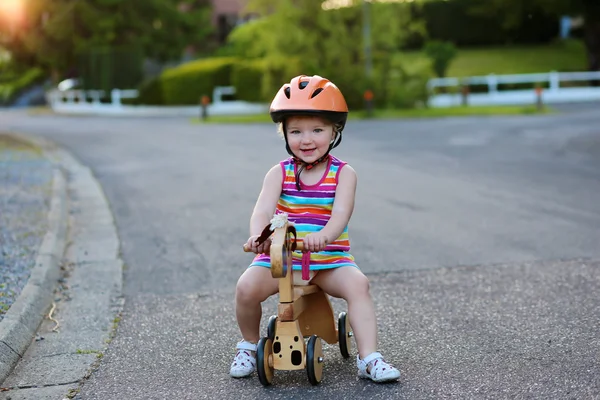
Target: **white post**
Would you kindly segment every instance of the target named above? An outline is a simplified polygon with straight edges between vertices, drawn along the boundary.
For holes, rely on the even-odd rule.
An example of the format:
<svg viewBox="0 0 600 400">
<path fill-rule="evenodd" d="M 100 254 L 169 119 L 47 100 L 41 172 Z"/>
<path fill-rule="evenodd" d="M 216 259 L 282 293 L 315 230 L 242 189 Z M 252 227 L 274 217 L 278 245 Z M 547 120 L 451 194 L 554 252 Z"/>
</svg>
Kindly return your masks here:
<svg viewBox="0 0 600 400">
<path fill-rule="evenodd" d="M 86 104 L 87 102 L 86 92 L 82 90 L 78 90 L 74 93 L 76 93 L 77 102 L 80 104 Z"/>
<path fill-rule="evenodd" d="M 121 105 L 121 91 L 118 89 L 112 89 L 111 92 L 111 102 L 114 107 L 120 107 Z"/>
<path fill-rule="evenodd" d="M 426 85 L 427 87 L 427 92 L 430 96 L 434 94 L 434 90 L 436 86 L 434 83 L 435 82 L 431 79 L 429 80 L 428 81 Z"/>
<path fill-rule="evenodd" d="M 221 87 L 215 87 L 213 91 L 213 103 L 216 104 L 220 103 L 221 101 L 222 92 Z"/>
<path fill-rule="evenodd" d="M 94 106 L 98 106 L 101 104 L 100 101 L 100 92 L 96 90 L 92 90 L 94 91 L 90 91 L 90 95 L 92 98 L 92 103 Z"/>
<path fill-rule="evenodd" d="M 550 91 L 558 91 L 560 88 L 560 78 L 559 73 L 555 71 L 551 71 L 549 75 L 549 81 Z"/>
<path fill-rule="evenodd" d="M 498 80 L 495 74 L 492 74 L 488 75 L 486 79 L 487 79 L 489 92 L 490 94 L 495 93 L 493 94 L 497 93 L 497 86 Z"/>
<path fill-rule="evenodd" d="M 73 104 L 74 102 L 75 93 L 71 90 L 65 91 L 66 101 L 68 104 Z"/>
</svg>

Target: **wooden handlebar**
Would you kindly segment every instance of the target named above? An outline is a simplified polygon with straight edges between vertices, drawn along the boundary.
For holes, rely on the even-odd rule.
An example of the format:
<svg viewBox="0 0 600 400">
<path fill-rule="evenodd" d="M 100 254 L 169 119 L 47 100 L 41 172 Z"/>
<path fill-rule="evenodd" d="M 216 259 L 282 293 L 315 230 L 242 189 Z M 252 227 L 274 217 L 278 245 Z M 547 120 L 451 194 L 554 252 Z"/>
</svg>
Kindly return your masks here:
<svg viewBox="0 0 600 400">
<path fill-rule="evenodd" d="M 301 241 L 297 241 L 296 244 L 296 250 L 299 251 L 303 251 L 303 242 Z M 251 252 L 251 251 L 247 246 L 247 244 L 244 244 L 243 247 L 244 252 Z"/>
<path fill-rule="evenodd" d="M 285 278 L 288 274 L 288 270 L 291 271 L 292 267 L 292 259 L 291 255 L 292 241 L 292 236 L 296 239 L 296 231 L 294 227 L 289 225 L 286 218 L 283 224 L 279 223 L 275 229 L 271 230 L 271 225 L 267 225 L 259 237 L 259 241 L 268 240 L 272 240 L 269 253 L 271 274 L 273 278 Z M 303 240 L 295 240 L 296 246 L 296 250 L 303 251 L 304 247 Z M 253 252 L 245 243 L 242 248 L 246 252 Z"/>
</svg>

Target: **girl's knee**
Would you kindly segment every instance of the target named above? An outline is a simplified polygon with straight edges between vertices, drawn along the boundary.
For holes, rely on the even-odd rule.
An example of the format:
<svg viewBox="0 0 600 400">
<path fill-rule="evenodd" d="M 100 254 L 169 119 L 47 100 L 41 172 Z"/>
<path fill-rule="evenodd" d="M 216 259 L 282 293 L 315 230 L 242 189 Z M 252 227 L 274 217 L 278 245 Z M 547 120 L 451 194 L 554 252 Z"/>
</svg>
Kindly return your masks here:
<svg viewBox="0 0 600 400">
<path fill-rule="evenodd" d="M 365 295 L 369 295 L 370 289 L 370 282 L 367 276 L 361 273 L 354 275 L 350 281 L 349 279 L 348 285 L 352 293 Z"/>
<path fill-rule="evenodd" d="M 264 274 L 262 270 L 255 271 L 249 271 L 241 276 L 236 285 L 236 302 L 246 302 L 251 303 L 262 302 L 277 291 L 277 281 L 271 280 L 271 276 L 266 277 L 262 276 Z"/>
<path fill-rule="evenodd" d="M 357 280 L 357 285 L 359 290 L 365 293 L 369 293 L 370 291 L 370 281 L 367 276 L 363 275 L 365 274 L 360 274 L 360 276 Z"/>
<path fill-rule="evenodd" d="M 259 302 L 263 301 L 261 294 L 260 287 L 253 281 L 246 280 L 240 279 L 236 286 L 236 301 L 240 302 L 249 303 Z"/>
</svg>

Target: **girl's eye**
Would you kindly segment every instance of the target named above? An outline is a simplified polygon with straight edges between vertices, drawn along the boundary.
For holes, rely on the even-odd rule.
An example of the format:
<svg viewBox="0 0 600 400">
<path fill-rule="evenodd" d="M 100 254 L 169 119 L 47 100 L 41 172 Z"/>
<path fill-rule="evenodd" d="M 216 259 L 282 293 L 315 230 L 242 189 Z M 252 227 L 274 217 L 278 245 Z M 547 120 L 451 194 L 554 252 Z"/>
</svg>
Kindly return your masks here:
<svg viewBox="0 0 600 400">
<path fill-rule="evenodd" d="M 288 133 L 293 134 L 298 134 L 301 132 L 297 130 L 293 130 Z"/>
<path fill-rule="evenodd" d="M 324 130 L 320 128 L 316 128 L 314 131 L 315 133 L 319 133 L 323 131 Z"/>
</svg>

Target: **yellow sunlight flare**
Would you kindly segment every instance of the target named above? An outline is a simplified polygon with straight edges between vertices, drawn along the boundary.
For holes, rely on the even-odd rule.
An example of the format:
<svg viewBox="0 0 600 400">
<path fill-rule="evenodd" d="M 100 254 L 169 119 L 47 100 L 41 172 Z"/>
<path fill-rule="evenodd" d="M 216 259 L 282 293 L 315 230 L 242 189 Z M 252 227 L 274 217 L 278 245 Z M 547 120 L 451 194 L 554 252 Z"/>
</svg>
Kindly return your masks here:
<svg viewBox="0 0 600 400">
<path fill-rule="evenodd" d="M 10 22 L 16 23 L 20 22 L 23 18 L 24 14 L 24 0 L 0 0 L 0 19 Z"/>
</svg>

